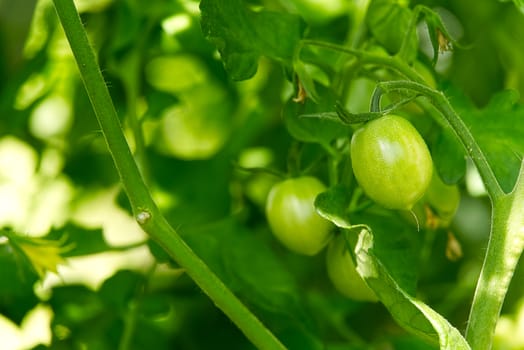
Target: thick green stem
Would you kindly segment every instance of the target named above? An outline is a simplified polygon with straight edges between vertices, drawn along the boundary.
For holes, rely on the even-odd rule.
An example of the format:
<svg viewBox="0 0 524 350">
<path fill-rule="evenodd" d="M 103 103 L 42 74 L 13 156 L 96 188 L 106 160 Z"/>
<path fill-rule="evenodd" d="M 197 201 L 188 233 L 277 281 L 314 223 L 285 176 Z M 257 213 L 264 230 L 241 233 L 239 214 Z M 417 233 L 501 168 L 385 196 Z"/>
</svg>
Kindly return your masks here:
<svg viewBox="0 0 524 350">
<path fill-rule="evenodd" d="M 414 91 L 427 97 L 448 122 L 464 146 L 468 154 L 474 162 L 483 180 L 493 205 L 491 232 L 487 250 L 473 300 L 466 335 L 466 339 L 473 350 L 490 350 L 496 325 L 513 274 L 524 247 L 524 162 L 515 188 L 510 194 L 505 194 L 501 188 L 485 156 L 468 129 L 461 119 L 456 113 L 445 96 L 439 92 L 417 83 L 405 81 L 379 83 L 379 87 L 387 92 L 404 89 Z"/>
<path fill-rule="evenodd" d="M 77 11 L 72 0 L 54 0 L 54 4 L 79 68 L 83 81 L 124 188 L 130 200 L 136 220 L 148 234 L 164 248 L 166 252 L 186 270 L 188 274 L 225 314 L 243 331 L 247 338 L 260 349 L 286 349 L 279 341 L 239 300 L 194 252 L 186 244 L 164 218 L 155 204 L 142 178 L 125 138 L 116 112 L 107 88 Z"/>
<path fill-rule="evenodd" d="M 466 338 L 473 350 L 490 350 L 496 325 L 505 296 L 515 269 L 524 248 L 524 163 L 523 163 L 518 181 L 515 189 L 511 194 L 503 196 L 494 202 L 492 217 L 492 228 L 487 251 L 473 300 L 466 334 Z"/>
</svg>

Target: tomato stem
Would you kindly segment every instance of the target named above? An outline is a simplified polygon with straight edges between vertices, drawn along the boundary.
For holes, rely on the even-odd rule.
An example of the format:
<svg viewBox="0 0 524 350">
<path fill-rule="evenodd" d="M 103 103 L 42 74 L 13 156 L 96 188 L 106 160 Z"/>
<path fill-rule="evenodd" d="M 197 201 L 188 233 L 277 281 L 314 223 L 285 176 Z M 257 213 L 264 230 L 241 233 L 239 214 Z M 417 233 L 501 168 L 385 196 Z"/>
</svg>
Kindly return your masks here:
<svg viewBox="0 0 524 350">
<path fill-rule="evenodd" d="M 466 337 L 473 350 L 490 350 L 496 325 L 504 299 L 515 269 L 524 248 L 524 161 L 521 166 L 520 174 L 514 190 L 509 194 L 497 199 L 493 204 L 492 227 L 486 255 L 473 299 L 466 333 Z"/>
<path fill-rule="evenodd" d="M 186 270 L 188 274 L 196 283 L 231 320 L 241 329 L 249 340 L 259 348 L 264 349 L 286 349 L 282 344 L 244 305 L 192 250 L 169 224 L 156 205 L 144 181 L 122 131 L 119 119 L 101 72 L 78 13 L 72 0 L 54 0 L 54 4 L 75 58 L 87 92 L 125 191 L 129 198 L 135 216 L 145 211 L 151 216 L 146 220 L 141 220 L 141 226 L 153 239 L 159 243 L 170 256 Z"/>
<path fill-rule="evenodd" d="M 306 39 L 301 41 L 299 46 L 298 46 L 296 55 L 297 57 L 303 47 L 308 45 L 321 47 L 343 53 L 357 58 L 362 64 L 371 64 L 388 68 L 413 81 L 420 83 L 424 83 L 423 77 L 421 76 L 406 63 L 394 56 L 379 55 L 360 50 L 349 48 L 332 43 Z"/>
</svg>

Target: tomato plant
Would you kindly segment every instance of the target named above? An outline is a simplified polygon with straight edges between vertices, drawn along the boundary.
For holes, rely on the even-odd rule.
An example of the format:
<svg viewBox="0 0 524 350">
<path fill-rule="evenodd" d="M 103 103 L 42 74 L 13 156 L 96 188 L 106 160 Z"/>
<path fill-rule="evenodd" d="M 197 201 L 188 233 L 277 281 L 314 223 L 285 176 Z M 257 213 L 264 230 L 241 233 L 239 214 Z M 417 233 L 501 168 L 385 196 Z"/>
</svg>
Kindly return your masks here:
<svg viewBox="0 0 524 350">
<path fill-rule="evenodd" d="M 370 301 L 374 302 L 378 301 L 377 297 L 360 276 L 356 270 L 356 268 L 343 235 L 339 235 L 331 241 L 329 245 L 326 257 L 326 263 L 328 275 L 331 280 L 338 291 L 349 298 L 360 301 Z"/>
<path fill-rule="evenodd" d="M 522 1 L 275 0 L 85 1 L 61 0 L 0 1 L 0 281 L 0 315 L 1 349 L 230 349 L 397 349 L 520 350 L 523 343 L 518 334 L 524 301 L 524 270 L 519 262 L 524 245 L 524 63 L 524 26 Z"/>
<path fill-rule="evenodd" d="M 355 132 L 351 141 L 351 157 L 353 169 L 357 180 L 368 196 L 386 208 L 410 210 L 415 203 L 423 196 L 430 183 L 433 166 L 430 153 L 424 141 L 415 128 L 407 121 L 401 117 L 393 115 L 389 115 L 369 122 Z"/>
<path fill-rule="evenodd" d="M 270 191 L 267 199 L 266 208 L 266 213 L 270 227 L 277 238 L 288 248 L 292 251 L 302 254 L 309 255 L 314 255 L 324 248 L 331 238 L 333 226 L 332 223 L 317 214 L 314 206 L 314 202 L 317 195 L 327 189 L 320 181 L 312 177 L 300 177 L 286 180 L 274 185 Z"/>
</svg>

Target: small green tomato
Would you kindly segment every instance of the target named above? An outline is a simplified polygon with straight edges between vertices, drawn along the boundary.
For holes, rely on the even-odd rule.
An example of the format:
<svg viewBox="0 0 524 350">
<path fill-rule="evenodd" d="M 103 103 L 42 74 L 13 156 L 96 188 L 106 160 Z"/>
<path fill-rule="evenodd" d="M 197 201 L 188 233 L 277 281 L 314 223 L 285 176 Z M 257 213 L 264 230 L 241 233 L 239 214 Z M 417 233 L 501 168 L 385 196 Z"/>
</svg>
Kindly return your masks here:
<svg viewBox="0 0 524 350">
<path fill-rule="evenodd" d="M 326 261 L 328 276 L 337 290 L 346 297 L 359 301 L 365 301 L 376 302 L 378 300 L 375 294 L 369 287 L 357 272 L 351 256 L 349 252 L 343 235 L 339 235 L 330 242 L 327 253 Z"/>
<path fill-rule="evenodd" d="M 269 193 L 266 205 L 266 215 L 272 232 L 281 243 L 293 252 L 305 255 L 314 255 L 321 251 L 327 244 L 332 237 L 333 224 L 319 215 L 315 210 L 314 203 L 316 196 L 327 189 L 318 179 L 308 176 L 296 178 L 288 179 L 274 185 Z"/>
<path fill-rule="evenodd" d="M 388 115 L 367 123 L 353 134 L 351 145 L 352 165 L 356 179 L 366 194 L 377 203 L 389 209 L 411 210 L 413 206 L 424 194 L 431 180 L 433 168 L 431 156 L 424 141 L 416 129 L 405 119 L 399 116 Z"/>
<path fill-rule="evenodd" d="M 431 207 L 446 225 L 452 220 L 457 210 L 460 203 L 460 191 L 457 185 L 448 185 L 443 182 L 437 174 L 434 174 L 429 187 L 424 197 Z"/>
</svg>

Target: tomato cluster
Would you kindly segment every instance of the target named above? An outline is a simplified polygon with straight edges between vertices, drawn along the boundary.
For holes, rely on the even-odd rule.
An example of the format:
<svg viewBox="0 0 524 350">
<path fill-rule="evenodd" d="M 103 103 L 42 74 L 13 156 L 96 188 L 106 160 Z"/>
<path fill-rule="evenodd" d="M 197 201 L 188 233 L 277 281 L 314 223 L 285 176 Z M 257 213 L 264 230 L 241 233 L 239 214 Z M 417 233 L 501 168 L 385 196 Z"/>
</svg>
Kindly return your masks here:
<svg viewBox="0 0 524 350">
<path fill-rule="evenodd" d="M 358 184 L 365 194 L 378 205 L 387 209 L 415 213 L 422 207 L 430 207 L 446 223 L 453 216 L 458 204 L 458 191 L 456 187 L 444 185 L 433 172 L 432 158 L 424 140 L 412 124 L 404 118 L 394 115 L 387 115 L 366 123 L 353 133 L 350 146 L 351 166 Z M 335 288 L 342 294 L 350 298 L 361 301 L 378 301 L 377 297 L 358 273 L 344 233 L 336 233 L 337 226 L 317 213 L 314 203 L 317 196 L 327 190 L 326 186 L 316 178 L 311 176 L 302 176 L 284 180 L 274 185 L 269 193 L 266 204 L 266 214 L 271 230 L 279 241 L 290 250 L 296 253 L 310 256 L 315 255 L 327 246 L 326 262 L 327 272 Z"/>
</svg>

